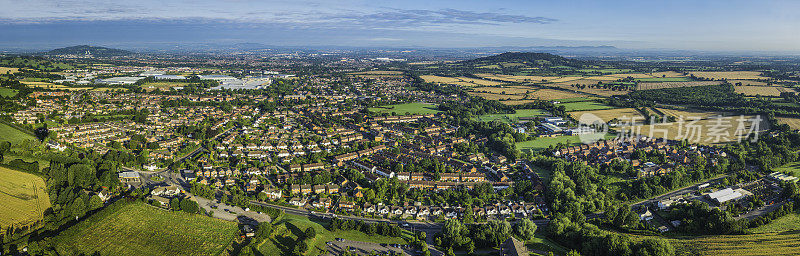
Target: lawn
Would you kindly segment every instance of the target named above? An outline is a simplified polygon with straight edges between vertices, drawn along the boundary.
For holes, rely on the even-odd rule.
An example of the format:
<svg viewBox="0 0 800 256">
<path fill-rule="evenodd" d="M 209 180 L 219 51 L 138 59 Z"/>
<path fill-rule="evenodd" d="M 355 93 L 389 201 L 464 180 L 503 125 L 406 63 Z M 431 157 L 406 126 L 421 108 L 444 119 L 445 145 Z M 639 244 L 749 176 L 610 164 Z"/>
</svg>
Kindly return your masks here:
<svg viewBox="0 0 800 256">
<path fill-rule="evenodd" d="M 437 110 L 437 105 L 433 104 L 423 103 L 406 103 L 408 104 L 387 105 L 385 106 L 369 108 L 370 111 L 380 113 L 387 113 L 391 114 L 393 112 L 398 115 L 405 115 L 409 114 L 416 115 L 433 114 L 441 112 Z"/>
<path fill-rule="evenodd" d="M 4 167 L 0 167 L 0 226 L 7 227 L 11 225 L 26 224 L 42 219 L 44 211 L 51 205 L 45 182 L 41 177 L 31 174 L 10 169 Z"/>
<path fill-rule="evenodd" d="M 580 111 L 593 110 L 610 109 L 614 107 L 612 107 L 601 103 L 590 101 L 586 101 L 582 102 L 576 102 L 562 103 L 557 105 L 565 106 L 567 112 L 568 111 Z"/>
<path fill-rule="evenodd" d="M 509 123 L 512 122 L 518 122 L 520 117 L 530 117 L 547 116 L 551 115 L 549 113 L 543 110 L 537 109 L 521 109 L 516 111 L 516 113 L 512 114 L 492 114 L 482 115 L 477 118 L 481 121 L 488 122 L 497 120 L 497 121 Z"/>
<path fill-rule="evenodd" d="M 402 238 L 389 237 L 377 235 L 369 235 L 359 231 L 340 231 L 332 232 L 327 230 L 324 226 L 328 223 L 320 220 L 310 220 L 308 217 L 289 214 L 285 214 L 279 219 L 273 221 L 274 227 L 273 235 L 258 247 L 260 252 L 264 255 L 290 255 L 298 236 L 310 227 L 314 228 L 317 235 L 311 244 L 314 249 L 309 250 L 305 255 L 316 255 L 324 251 L 327 241 L 332 241 L 336 238 L 342 238 L 348 240 L 378 243 L 401 244 L 406 244 L 406 241 Z M 404 237 L 410 237 L 410 232 L 404 231 Z"/>
<path fill-rule="evenodd" d="M 555 243 L 547 238 L 546 237 L 543 231 L 537 230 L 535 237 L 529 241 L 526 241 L 525 244 L 527 248 L 535 250 L 548 252 L 552 252 L 556 255 L 566 255 L 569 250 L 565 247 Z"/>
<path fill-rule="evenodd" d="M 205 216 L 180 212 L 173 212 L 154 207 L 141 202 L 124 202 L 120 201 L 79 223 L 58 234 L 54 239 L 58 253 L 62 255 L 75 255 L 82 254 L 89 255 L 97 252 L 101 255 L 217 255 L 227 247 L 238 233 L 237 224 Z"/>
<path fill-rule="evenodd" d="M 17 90 L 12 89 L 8 88 L 0 88 L 0 96 L 7 97 L 12 97 L 16 95 L 17 94 Z"/>
<path fill-rule="evenodd" d="M 749 232 L 756 233 L 769 233 L 791 231 L 795 231 L 800 230 L 800 214 L 796 213 L 792 213 L 774 220 L 767 224 L 759 227 L 748 229 Z"/>
<path fill-rule="evenodd" d="M 19 144 L 27 140 L 36 140 L 36 138 L 29 134 L 23 132 L 17 129 L 3 123 L 0 123 L 0 134 L 2 134 L 2 137 L 0 137 L 0 141 L 8 141 L 14 144 Z"/>
</svg>

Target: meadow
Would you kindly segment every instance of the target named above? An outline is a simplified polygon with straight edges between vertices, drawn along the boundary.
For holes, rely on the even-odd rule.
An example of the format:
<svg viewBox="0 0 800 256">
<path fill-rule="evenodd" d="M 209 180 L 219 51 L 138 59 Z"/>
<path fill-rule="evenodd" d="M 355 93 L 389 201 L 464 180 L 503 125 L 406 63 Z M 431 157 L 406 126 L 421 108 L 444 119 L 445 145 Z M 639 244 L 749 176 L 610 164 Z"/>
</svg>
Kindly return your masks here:
<svg viewBox="0 0 800 256">
<path fill-rule="evenodd" d="M 415 115 L 434 114 L 440 112 L 435 104 L 421 103 L 405 103 L 407 104 L 385 105 L 385 106 L 369 108 L 369 111 L 380 113 L 387 113 L 391 114 L 393 112 L 399 115 L 403 115 L 410 114 Z"/>
<path fill-rule="evenodd" d="M 18 171 L 3 167 L 0 167 L 0 227 L 7 227 L 11 225 L 28 224 L 42 219 L 44 211 L 51 206 L 51 205 L 45 182 L 42 178 L 36 175 Z"/>
<path fill-rule="evenodd" d="M 126 255 L 216 255 L 223 251 L 231 242 L 238 232 L 237 224 L 200 215 L 181 212 L 173 212 L 151 206 L 141 202 L 124 202 L 120 201 L 95 214 L 83 221 L 58 234 L 54 239 L 57 252 L 63 255 L 92 254 L 121 256 Z"/>
<path fill-rule="evenodd" d="M 313 220 L 303 216 L 285 214 L 273 222 L 274 227 L 272 236 L 265 240 L 258 246 L 258 250 L 261 254 L 269 256 L 276 255 L 290 255 L 298 238 L 307 228 L 313 228 L 316 232 L 316 237 L 310 242 L 309 251 L 304 255 L 318 255 L 323 252 L 326 246 L 326 242 L 332 241 L 336 238 L 342 238 L 348 240 L 365 242 L 395 244 L 407 244 L 404 238 L 389 237 L 378 235 L 371 235 L 358 231 L 339 231 L 333 232 L 329 231 L 325 228 L 326 222 Z M 403 237 L 410 237 L 410 232 L 404 230 Z"/>
<path fill-rule="evenodd" d="M 551 114 L 543 110 L 537 109 L 519 109 L 513 114 L 488 114 L 479 116 L 478 119 L 485 122 L 494 121 L 506 122 L 507 123 L 520 121 L 519 120 L 520 117 L 532 117 L 547 116 Z"/>
</svg>

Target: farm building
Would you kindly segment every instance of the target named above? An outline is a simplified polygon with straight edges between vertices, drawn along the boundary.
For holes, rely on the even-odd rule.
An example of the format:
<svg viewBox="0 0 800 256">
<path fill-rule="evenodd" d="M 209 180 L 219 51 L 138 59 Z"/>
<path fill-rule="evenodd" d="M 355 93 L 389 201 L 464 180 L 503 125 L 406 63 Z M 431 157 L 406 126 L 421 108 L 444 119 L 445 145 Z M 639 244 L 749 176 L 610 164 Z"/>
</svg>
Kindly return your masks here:
<svg viewBox="0 0 800 256">
<path fill-rule="evenodd" d="M 798 177 L 796 177 L 784 174 L 785 173 L 776 172 L 770 173 L 768 177 L 776 181 L 795 182 L 798 180 Z"/>
</svg>

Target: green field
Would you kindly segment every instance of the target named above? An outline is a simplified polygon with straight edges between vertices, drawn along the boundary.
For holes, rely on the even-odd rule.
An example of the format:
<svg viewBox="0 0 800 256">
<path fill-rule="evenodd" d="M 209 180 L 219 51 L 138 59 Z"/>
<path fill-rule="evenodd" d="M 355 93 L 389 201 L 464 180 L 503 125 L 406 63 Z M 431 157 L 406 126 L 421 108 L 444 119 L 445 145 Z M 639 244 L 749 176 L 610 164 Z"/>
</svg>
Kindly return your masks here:
<svg viewBox="0 0 800 256">
<path fill-rule="evenodd" d="M 387 105 L 385 106 L 369 108 L 369 111 L 380 113 L 387 113 L 391 114 L 393 112 L 398 115 L 415 114 L 434 114 L 440 112 L 435 104 L 417 103 L 406 103 L 408 104 Z"/>
<path fill-rule="evenodd" d="M 181 212 L 172 212 L 151 206 L 141 202 L 118 202 L 58 234 L 54 239 L 57 252 L 62 255 L 76 255 L 80 254 L 91 255 L 98 251 L 100 255 L 217 255 L 227 247 L 238 233 L 237 224 L 200 215 Z"/>
<path fill-rule="evenodd" d="M 520 142 L 516 143 L 516 148 L 524 152 L 527 150 L 538 151 L 546 149 L 550 146 L 554 146 L 560 143 L 569 143 L 570 146 L 581 145 L 580 137 L 577 135 L 572 135 L 570 136 L 546 137 L 539 137 L 529 141 Z M 608 134 L 604 137 L 607 139 L 613 138 L 613 135 Z"/>
<path fill-rule="evenodd" d="M 0 227 L 7 227 L 13 224 L 28 224 L 36 221 L 42 219 L 43 213 L 51 205 L 45 182 L 42 178 L 33 174 L 12 170 L 4 167 L 0 167 Z"/>
<path fill-rule="evenodd" d="M 582 102 L 573 102 L 557 104 L 558 105 L 565 106 L 567 112 L 568 111 L 577 111 L 596 110 L 609 109 L 613 108 L 613 107 L 596 102 L 592 101 L 586 101 Z"/>
<path fill-rule="evenodd" d="M 0 141 L 8 141 L 14 144 L 19 144 L 27 140 L 37 140 L 36 138 L 29 134 L 23 132 L 19 130 L 5 124 L 0 123 L 0 134 L 2 134 Z"/>
<path fill-rule="evenodd" d="M 777 168 L 775 168 L 772 170 L 785 173 L 788 173 L 796 177 L 800 177 L 800 162 L 792 162 Z"/>
<path fill-rule="evenodd" d="M 263 255 L 290 255 L 298 236 L 311 226 L 315 229 L 317 235 L 310 244 L 314 249 L 310 249 L 305 255 L 317 255 L 323 251 L 328 241 L 332 241 L 336 238 L 343 238 L 347 240 L 378 243 L 406 244 L 406 241 L 402 238 L 389 237 L 377 235 L 369 235 L 359 231 L 342 231 L 330 232 L 322 225 L 327 225 L 327 222 L 309 220 L 307 217 L 289 214 L 285 214 L 280 218 L 273 222 L 274 226 L 273 235 L 259 246 L 258 249 Z M 404 233 L 404 236 L 410 236 L 410 233 Z"/>
<path fill-rule="evenodd" d="M 541 231 L 537 230 L 535 237 L 529 241 L 525 242 L 526 247 L 530 249 L 538 250 L 539 251 L 552 252 L 556 255 L 566 255 L 569 250 L 565 247 L 555 243 L 546 237 L 545 231 Z"/>
<path fill-rule="evenodd" d="M 691 78 L 687 77 L 658 77 L 656 78 L 641 78 L 635 79 L 635 81 L 642 82 L 681 82 L 692 81 Z"/>
<path fill-rule="evenodd" d="M 749 232 L 756 233 L 771 233 L 775 232 L 796 231 L 800 230 L 800 214 L 796 213 L 792 213 L 778 218 L 765 225 L 754 228 L 748 229 Z"/>
<path fill-rule="evenodd" d="M 5 97 L 12 97 L 16 95 L 18 91 L 10 88 L 0 88 L 0 96 Z"/>
<path fill-rule="evenodd" d="M 547 116 L 551 115 L 549 113 L 543 110 L 537 109 L 522 109 L 518 110 L 517 109 L 515 114 L 492 114 L 482 115 L 478 117 L 479 120 L 484 122 L 497 121 L 509 123 L 512 122 L 518 122 L 520 117 L 530 117 Z"/>
</svg>

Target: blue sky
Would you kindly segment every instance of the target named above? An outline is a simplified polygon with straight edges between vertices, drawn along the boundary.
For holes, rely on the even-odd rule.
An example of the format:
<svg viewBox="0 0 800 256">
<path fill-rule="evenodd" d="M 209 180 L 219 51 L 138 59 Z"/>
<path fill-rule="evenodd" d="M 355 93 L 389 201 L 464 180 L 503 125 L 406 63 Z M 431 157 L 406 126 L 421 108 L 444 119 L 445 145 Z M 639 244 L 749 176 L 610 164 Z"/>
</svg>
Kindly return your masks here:
<svg viewBox="0 0 800 256">
<path fill-rule="evenodd" d="M 0 46 L 15 47 L 62 44 L 67 45 L 82 43 L 88 44 L 227 43 L 260 43 L 272 45 L 303 46 L 336 45 L 342 46 L 445 47 L 592 45 L 611 45 L 623 48 L 646 49 L 650 48 L 712 50 L 800 51 L 800 1 L 679 0 L 597 1 L 582 0 L 542 1 L 461 1 L 412 0 L 408 1 L 356 0 L 321 1 L 249 1 L 245 0 L 197 1 L 171 0 L 97 1 L 0 0 Z"/>
</svg>

